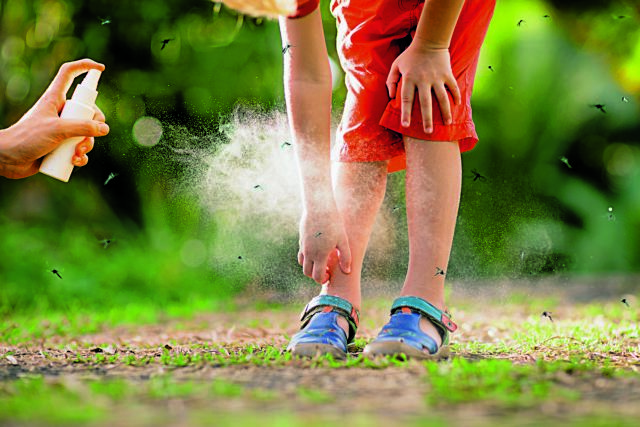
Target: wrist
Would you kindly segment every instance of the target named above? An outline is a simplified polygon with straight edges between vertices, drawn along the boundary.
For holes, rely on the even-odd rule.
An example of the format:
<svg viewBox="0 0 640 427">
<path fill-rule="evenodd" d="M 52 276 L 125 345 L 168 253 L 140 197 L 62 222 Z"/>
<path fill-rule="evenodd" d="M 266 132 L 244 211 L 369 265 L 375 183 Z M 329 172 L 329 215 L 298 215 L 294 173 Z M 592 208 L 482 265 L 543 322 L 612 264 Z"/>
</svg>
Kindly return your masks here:
<svg viewBox="0 0 640 427">
<path fill-rule="evenodd" d="M 311 193 L 303 193 L 303 209 L 307 212 L 312 212 L 315 214 L 333 212 L 336 210 L 336 205 L 332 190 L 322 191 L 315 190 Z"/>
<path fill-rule="evenodd" d="M 434 41 L 430 39 L 416 36 L 412 41 L 411 46 L 421 51 L 428 52 L 440 52 L 449 50 L 449 42 L 441 41 Z"/>
</svg>

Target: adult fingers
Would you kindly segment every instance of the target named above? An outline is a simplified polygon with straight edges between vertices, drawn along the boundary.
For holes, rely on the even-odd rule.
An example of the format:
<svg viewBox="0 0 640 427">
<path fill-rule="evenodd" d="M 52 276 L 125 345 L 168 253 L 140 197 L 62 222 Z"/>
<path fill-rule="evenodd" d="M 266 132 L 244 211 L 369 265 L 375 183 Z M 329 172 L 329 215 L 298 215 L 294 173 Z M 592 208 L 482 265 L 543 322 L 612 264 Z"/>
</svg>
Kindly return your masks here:
<svg viewBox="0 0 640 427">
<path fill-rule="evenodd" d="M 76 145 L 74 156 L 72 158 L 72 163 L 76 166 L 85 166 L 88 162 L 88 156 L 85 154 L 92 150 L 94 143 L 94 138 L 90 137 L 86 138 Z"/>
<path fill-rule="evenodd" d="M 420 88 L 418 93 L 420 101 L 420 105 L 423 124 L 423 128 L 426 133 L 431 133 L 433 128 L 432 117 L 432 106 L 431 85 L 425 85 Z"/>
<path fill-rule="evenodd" d="M 62 108 L 66 94 L 74 80 L 78 76 L 92 69 L 102 71 L 106 68 L 104 65 L 89 59 L 84 59 L 76 61 L 63 63 L 58 72 L 42 97 L 48 99 L 54 102 L 59 110 Z"/>
<path fill-rule="evenodd" d="M 298 263 L 301 266 L 303 266 L 304 260 L 304 256 L 302 252 L 300 250 L 297 257 Z"/>
<path fill-rule="evenodd" d="M 393 63 L 390 70 L 386 83 L 388 89 L 389 97 L 391 98 L 395 98 L 396 94 L 397 85 L 401 75 L 397 65 Z"/>
<path fill-rule="evenodd" d="M 86 137 L 92 137 L 103 136 L 109 133 L 109 126 L 105 123 L 97 121 L 86 120 L 58 119 L 56 125 L 56 129 L 54 129 L 54 133 L 61 137 L 63 140 L 68 138 L 81 136 Z"/>
<path fill-rule="evenodd" d="M 447 92 L 444 85 L 438 85 L 434 87 L 434 91 L 439 104 L 440 109 L 444 123 L 447 125 L 451 124 L 452 117 L 449 99 Z"/>
<path fill-rule="evenodd" d="M 89 152 L 93 149 L 94 145 L 94 138 L 92 137 L 87 137 L 80 142 L 76 145 L 75 154 L 75 155 L 80 156 L 81 156 Z"/>
<path fill-rule="evenodd" d="M 73 156 L 72 160 L 72 164 L 75 166 L 81 167 L 86 165 L 88 162 L 88 157 L 85 153 L 85 155 L 79 156 Z"/>
<path fill-rule="evenodd" d="M 104 114 L 99 107 L 95 106 L 94 105 L 95 114 L 94 112 L 93 120 L 101 122 L 105 122 L 106 120 L 106 118 Z"/>
<path fill-rule="evenodd" d="M 401 122 L 403 127 L 407 127 L 410 125 L 411 119 L 412 108 L 415 94 L 416 86 L 411 82 L 404 80 L 401 90 Z"/>
</svg>

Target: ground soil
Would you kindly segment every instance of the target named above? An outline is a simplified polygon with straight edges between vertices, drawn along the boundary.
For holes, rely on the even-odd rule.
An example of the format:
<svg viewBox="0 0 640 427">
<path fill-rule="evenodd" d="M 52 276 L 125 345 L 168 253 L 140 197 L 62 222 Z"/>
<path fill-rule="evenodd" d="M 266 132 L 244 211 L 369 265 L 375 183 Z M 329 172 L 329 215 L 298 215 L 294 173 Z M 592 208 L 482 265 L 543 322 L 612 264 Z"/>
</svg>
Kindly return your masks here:
<svg viewBox="0 0 640 427">
<path fill-rule="evenodd" d="M 97 352 L 158 356 L 167 348 L 174 352 L 196 352 L 219 351 L 210 349 L 194 349 L 195 344 L 209 345 L 215 343 L 230 353 L 247 344 L 286 346 L 287 338 L 297 330 L 296 318 L 300 303 L 273 310 L 242 307 L 255 306 L 256 292 L 250 292 L 238 299 L 238 310 L 232 313 L 215 313 L 200 315 L 188 320 L 172 320 L 160 325 L 124 326 L 104 330 L 95 334 L 72 337 L 54 337 L 44 342 L 33 342 L 16 346 L 0 345 L 0 355 L 12 350 L 13 359 L 0 358 L 0 381 L 4 382 L 35 374 L 54 380 L 125 378 L 135 382 L 143 382 L 155 376 L 170 373 L 174 379 L 204 381 L 223 379 L 246 388 L 274 392 L 276 399 L 217 399 L 213 401 L 185 401 L 169 411 L 172 418 L 199 406 L 228 412 L 283 411 L 299 414 L 366 414 L 384 424 L 391 421 L 440 415 L 466 425 L 490 424 L 497 419 L 546 416 L 562 421 L 569 413 L 573 417 L 590 416 L 594 413 L 614 413 L 621 416 L 640 417 L 640 377 L 636 375 L 610 378 L 599 374 L 575 376 L 567 374 L 559 375 L 556 381 L 581 393 L 581 400 L 571 402 L 551 400 L 545 404 L 513 411 L 488 403 L 427 405 L 425 397 L 429 392 L 424 376 L 428 374 L 423 364 L 412 363 L 402 368 L 373 369 L 361 367 L 336 369 L 312 367 L 307 363 L 293 361 L 283 366 L 274 366 L 197 364 L 183 367 L 166 366 L 158 363 L 141 366 L 75 363 L 73 359 L 79 354 L 90 357 Z M 639 289 L 633 280 L 621 278 L 561 281 L 557 279 L 532 283 L 511 282 L 454 286 L 449 301 L 459 301 L 464 310 L 453 310 L 460 329 L 453 338 L 453 342 L 509 342 L 511 331 L 502 325 L 510 322 L 541 317 L 524 303 L 508 304 L 509 298 L 516 293 L 533 298 L 553 297 L 560 301 L 553 310 L 557 320 L 572 318 L 576 307 L 583 303 L 617 301 L 621 295 L 637 295 Z M 386 289 L 381 285 L 371 287 L 365 301 L 372 301 L 363 311 L 359 337 L 372 339 L 386 319 Z M 474 360 L 485 358 L 505 358 L 517 363 L 535 363 L 537 359 L 564 358 L 560 348 L 554 357 L 552 339 L 531 351 L 497 355 L 471 351 L 459 352 L 453 356 Z M 640 369 L 640 347 L 637 352 L 590 355 L 594 361 L 630 371 Z M 321 403 L 300 398 L 300 388 L 320 391 L 331 398 Z M 263 300 L 281 300 L 277 294 L 263 293 L 257 297 Z M 311 294 L 305 291 L 291 298 L 303 300 Z"/>
</svg>

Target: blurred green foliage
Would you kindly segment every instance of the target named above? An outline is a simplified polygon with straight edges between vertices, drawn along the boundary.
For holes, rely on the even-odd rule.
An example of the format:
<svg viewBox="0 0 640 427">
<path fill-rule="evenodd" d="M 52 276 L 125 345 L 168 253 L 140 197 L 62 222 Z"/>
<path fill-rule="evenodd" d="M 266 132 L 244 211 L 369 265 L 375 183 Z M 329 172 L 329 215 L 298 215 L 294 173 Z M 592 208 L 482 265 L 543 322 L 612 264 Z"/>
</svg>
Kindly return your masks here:
<svg viewBox="0 0 640 427">
<path fill-rule="evenodd" d="M 226 227 L 222 218 L 203 207 L 188 187 L 201 176 L 184 154 L 218 151 L 228 141 L 224 128 L 235 107 L 283 110 L 281 47 L 277 22 L 243 16 L 206 0 L 142 0 L 134 2 L 98 0 L 3 0 L 0 4 L 0 121 L 5 128 L 17 120 L 42 93 L 61 63 L 86 56 L 106 64 L 97 103 L 107 116 L 112 133 L 97 141 L 89 166 L 76 170 L 68 185 L 40 176 L 16 182 L 0 179 L 0 276 L 3 312 L 34 306 L 38 297 L 59 308 L 69 299 L 91 306 L 150 296 L 159 302 L 179 300 L 194 292 L 217 297 L 251 280 L 276 286 L 296 281 L 296 236 L 288 235 L 267 249 L 276 256 L 258 263 L 217 263 L 221 253 L 234 260 L 230 238 L 252 247 L 261 244 L 251 231 Z M 640 82 L 640 13 L 634 2 L 614 1 L 584 3 L 500 0 L 478 66 L 473 102 L 474 116 L 481 141 L 477 148 L 464 156 L 463 196 L 449 277 L 517 276 L 559 271 L 584 273 L 635 272 L 640 264 L 640 162 L 638 109 Z M 159 119 L 166 133 L 157 146 L 138 145 L 131 130 L 138 119 L 146 115 Z M 378 262 L 399 278 L 406 262 L 406 243 L 398 232 L 397 255 Z M 330 56 L 335 60 L 335 22 L 323 0 L 324 24 Z M 402 203 L 402 179 L 391 178 L 389 204 Z M 346 91 L 341 83 L 334 90 L 334 104 L 338 112 Z M 62 281 L 50 273 L 55 267 L 66 275 Z M 105 250 L 100 242 L 111 238 L 116 243 Z M 472 169 L 487 178 L 475 181 Z M 401 231 L 405 220 L 397 219 L 396 227 Z M 287 278 L 277 280 L 278 270 Z M 105 185 L 110 174 L 118 174 Z"/>
</svg>

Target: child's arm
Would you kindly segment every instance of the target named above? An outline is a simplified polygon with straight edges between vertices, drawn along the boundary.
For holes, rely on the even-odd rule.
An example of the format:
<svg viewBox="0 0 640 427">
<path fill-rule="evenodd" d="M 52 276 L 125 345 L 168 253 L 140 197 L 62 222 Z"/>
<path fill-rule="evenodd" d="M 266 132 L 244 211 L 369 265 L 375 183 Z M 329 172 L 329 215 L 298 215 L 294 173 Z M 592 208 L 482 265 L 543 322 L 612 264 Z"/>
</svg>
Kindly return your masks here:
<svg viewBox="0 0 640 427">
<path fill-rule="evenodd" d="M 409 126 L 414 98 L 416 89 L 419 97 L 425 133 L 431 133 L 433 129 L 432 120 L 432 112 L 431 91 L 435 92 L 445 124 L 450 124 L 452 119 L 448 96 L 446 92 L 448 87 L 456 104 L 461 102 L 460 92 L 456 81 L 451 70 L 450 56 L 448 50 L 452 35 L 462 7 L 464 0 L 430 0 L 425 3 L 418 25 L 414 39 L 411 44 L 394 62 L 391 68 L 387 82 L 389 93 L 392 98 L 396 96 L 396 86 L 401 75 L 403 79 L 401 93 L 401 118 L 403 126 Z"/>
<path fill-rule="evenodd" d="M 331 76 L 321 19 L 320 11 L 317 9 L 305 17 L 293 19 L 280 18 L 281 34 L 283 43 L 285 94 L 290 125 L 292 131 L 302 185 L 303 213 L 300 225 L 300 248 L 297 261 L 303 266 L 304 274 L 312 278 L 319 283 L 324 283 L 328 278 L 326 270 L 329 255 L 338 248 L 341 269 L 348 274 L 350 270 L 350 252 L 344 227 L 334 199 L 331 180 L 330 143 Z"/>
</svg>

